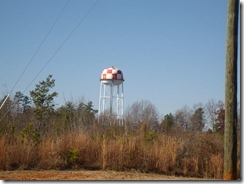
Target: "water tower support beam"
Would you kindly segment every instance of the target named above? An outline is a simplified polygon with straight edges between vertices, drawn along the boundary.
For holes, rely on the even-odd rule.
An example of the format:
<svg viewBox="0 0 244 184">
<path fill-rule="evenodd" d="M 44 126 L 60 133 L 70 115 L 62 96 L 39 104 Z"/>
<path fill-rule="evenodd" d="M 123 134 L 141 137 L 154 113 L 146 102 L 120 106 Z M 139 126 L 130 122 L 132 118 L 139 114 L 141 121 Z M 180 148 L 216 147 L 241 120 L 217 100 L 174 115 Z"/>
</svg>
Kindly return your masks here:
<svg viewBox="0 0 244 184">
<path fill-rule="evenodd" d="M 117 108 L 117 118 L 118 118 L 120 114 L 119 111 L 119 86 L 117 86 L 117 94 L 116 99 L 117 103 L 116 106 L 117 104 L 116 110 Z"/>
<path fill-rule="evenodd" d="M 110 85 L 110 114 L 112 117 L 113 108 L 112 110 L 113 102 L 113 83 L 111 80 Z"/>
</svg>

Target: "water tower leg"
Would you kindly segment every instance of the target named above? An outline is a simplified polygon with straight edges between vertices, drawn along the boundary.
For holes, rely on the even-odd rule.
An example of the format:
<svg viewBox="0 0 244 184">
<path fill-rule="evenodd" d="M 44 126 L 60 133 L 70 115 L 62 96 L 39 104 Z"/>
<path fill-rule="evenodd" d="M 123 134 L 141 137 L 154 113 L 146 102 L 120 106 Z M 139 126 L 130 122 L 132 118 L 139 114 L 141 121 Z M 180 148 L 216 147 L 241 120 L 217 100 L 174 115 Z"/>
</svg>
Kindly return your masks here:
<svg viewBox="0 0 244 184">
<path fill-rule="evenodd" d="M 100 84 L 100 91 L 99 102 L 99 106 L 98 119 L 98 123 L 99 123 L 101 112 L 102 108 L 101 108 L 102 94 L 102 81 Z"/>
<path fill-rule="evenodd" d="M 103 97 L 102 102 L 102 112 L 104 116 L 105 107 L 105 103 L 106 93 L 106 86 L 103 84 L 102 83 L 103 87 L 103 95 L 102 99 Z"/>
<path fill-rule="evenodd" d="M 113 85 L 111 81 L 110 88 L 110 116 L 112 116 L 113 108 Z"/>
<path fill-rule="evenodd" d="M 121 88 L 121 114 L 122 122 L 122 126 L 124 123 L 124 101 L 123 88 L 123 83 L 120 85 L 122 85 Z"/>
<path fill-rule="evenodd" d="M 116 111 L 117 117 L 118 118 L 120 118 L 119 105 L 119 86 L 117 86 L 117 90 L 116 101 L 116 110 L 117 112 Z"/>
</svg>

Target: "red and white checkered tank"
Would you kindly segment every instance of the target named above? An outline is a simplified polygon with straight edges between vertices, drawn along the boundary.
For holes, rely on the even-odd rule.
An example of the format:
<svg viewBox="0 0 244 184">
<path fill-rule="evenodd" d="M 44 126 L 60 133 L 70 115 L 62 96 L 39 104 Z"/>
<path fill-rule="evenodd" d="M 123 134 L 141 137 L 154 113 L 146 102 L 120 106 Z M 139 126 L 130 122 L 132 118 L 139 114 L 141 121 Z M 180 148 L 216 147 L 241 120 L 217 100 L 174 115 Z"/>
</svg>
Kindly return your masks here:
<svg viewBox="0 0 244 184">
<path fill-rule="evenodd" d="M 114 67 L 109 67 L 111 68 L 104 69 L 101 75 L 101 78 L 100 79 L 103 83 L 108 84 L 112 82 L 114 84 L 112 85 L 117 85 L 121 84 L 124 80 L 122 71 Z"/>
</svg>

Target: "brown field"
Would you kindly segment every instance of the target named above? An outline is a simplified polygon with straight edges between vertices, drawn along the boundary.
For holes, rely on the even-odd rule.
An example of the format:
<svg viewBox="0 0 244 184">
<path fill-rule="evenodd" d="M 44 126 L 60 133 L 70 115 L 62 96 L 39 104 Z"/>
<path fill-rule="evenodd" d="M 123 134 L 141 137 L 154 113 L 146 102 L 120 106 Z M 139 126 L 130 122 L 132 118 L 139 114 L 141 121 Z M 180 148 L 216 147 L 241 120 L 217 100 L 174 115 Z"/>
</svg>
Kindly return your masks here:
<svg viewBox="0 0 244 184">
<path fill-rule="evenodd" d="M 1 171 L 0 174 L 0 180 L 207 180 L 209 179 L 195 178 L 180 177 L 172 176 L 168 176 L 164 175 L 147 173 L 133 172 L 128 172 L 106 171 L 89 171 L 85 170 L 75 171 L 57 171 L 53 170 L 49 171 L 45 170 L 47 171 Z"/>
<path fill-rule="evenodd" d="M 40 142 L 35 142 L 32 137 L 28 137 L 22 140 L 17 136 L 11 137 L 7 136 L 0 136 L 0 179 L 5 180 L 103 180 L 201 180 L 204 178 L 219 179 L 223 178 L 223 143 L 221 135 L 210 133 L 184 133 L 173 135 L 169 135 L 161 133 L 156 133 L 148 131 L 131 134 L 122 134 L 110 130 L 104 133 L 88 133 L 81 131 L 71 132 L 58 136 L 44 136 Z M 238 178 L 240 178 L 240 149 L 238 149 Z M 146 173 L 155 173 L 153 174 L 144 174 Z"/>
</svg>

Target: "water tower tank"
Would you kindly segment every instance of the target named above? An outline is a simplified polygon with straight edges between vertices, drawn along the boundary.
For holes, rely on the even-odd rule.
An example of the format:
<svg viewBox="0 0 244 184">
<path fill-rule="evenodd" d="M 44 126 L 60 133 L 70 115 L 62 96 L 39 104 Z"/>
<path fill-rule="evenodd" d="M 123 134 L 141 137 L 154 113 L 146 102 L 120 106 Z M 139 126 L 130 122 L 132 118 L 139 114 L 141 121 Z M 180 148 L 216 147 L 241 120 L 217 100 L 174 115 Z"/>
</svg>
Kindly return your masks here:
<svg viewBox="0 0 244 184">
<path fill-rule="evenodd" d="M 123 74 L 122 71 L 114 67 L 109 67 L 111 68 L 104 69 L 102 72 L 101 76 L 100 81 L 106 85 L 110 85 L 112 82 L 113 86 L 117 86 L 121 84 L 124 80 L 123 78 Z"/>
</svg>

